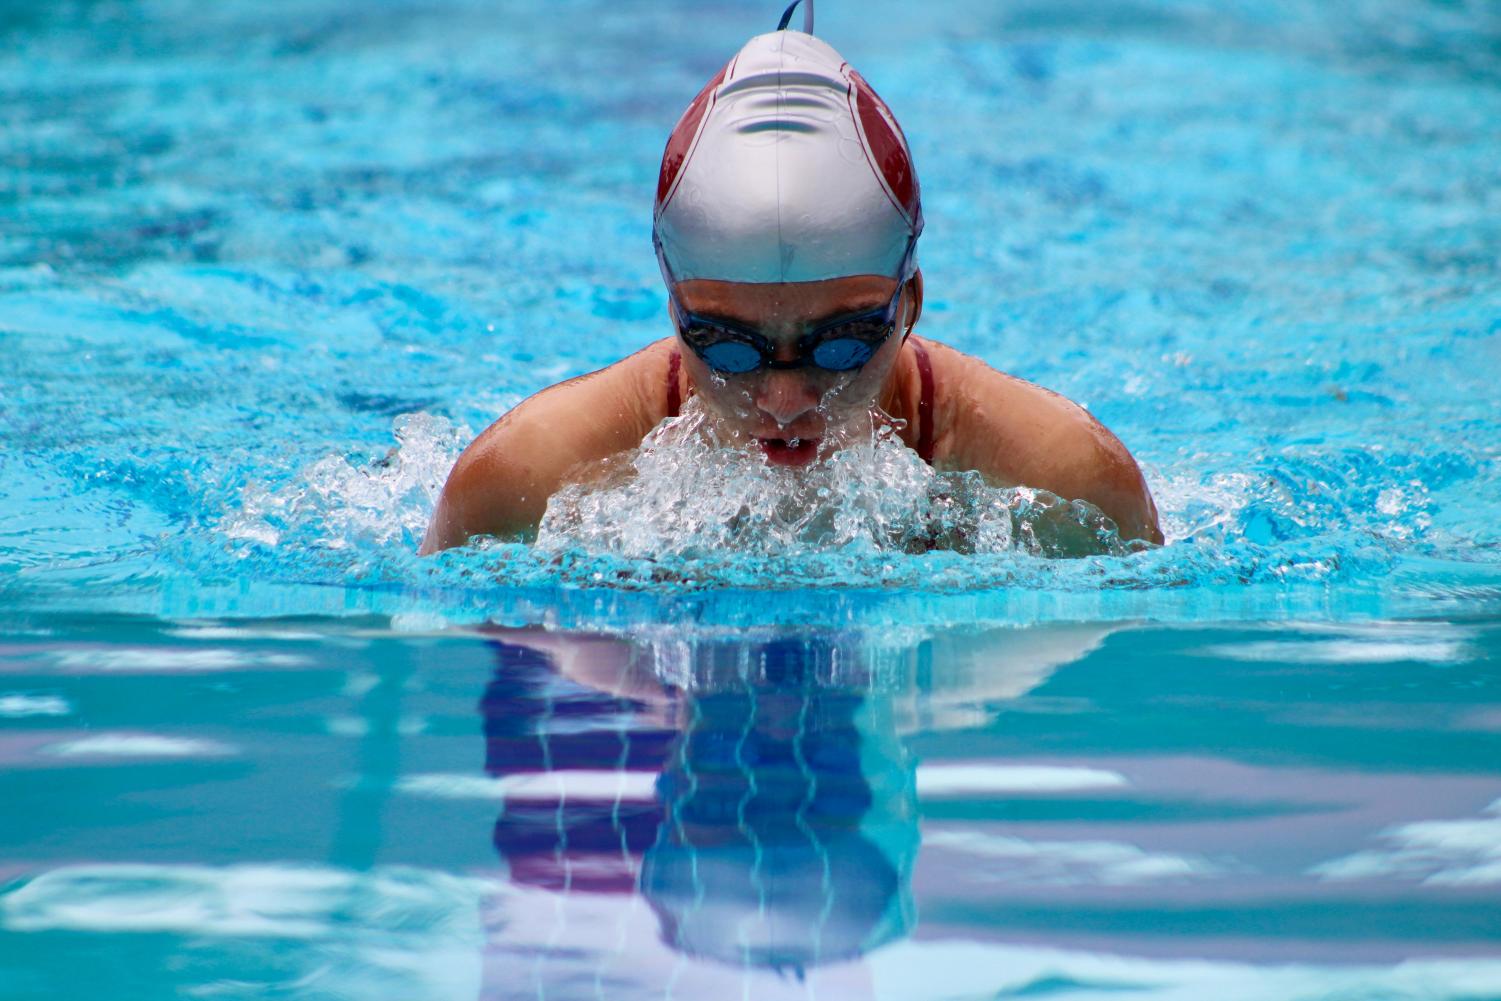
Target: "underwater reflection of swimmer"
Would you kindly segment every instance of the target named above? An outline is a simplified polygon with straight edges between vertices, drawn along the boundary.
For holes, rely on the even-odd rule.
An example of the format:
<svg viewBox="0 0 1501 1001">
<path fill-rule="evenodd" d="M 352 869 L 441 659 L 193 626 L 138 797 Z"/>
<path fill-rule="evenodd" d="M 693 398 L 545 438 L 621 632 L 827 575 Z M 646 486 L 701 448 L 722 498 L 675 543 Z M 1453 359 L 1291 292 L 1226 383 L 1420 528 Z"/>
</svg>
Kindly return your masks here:
<svg viewBox="0 0 1501 1001">
<path fill-rule="evenodd" d="M 756 966 L 798 967 L 852 957 L 905 931 L 912 916 L 906 888 L 917 841 L 911 765 L 894 733 L 856 690 L 819 687 L 816 664 L 831 660 L 828 644 L 802 638 L 740 647 L 736 655 L 760 662 L 759 675 L 705 694 L 682 695 L 680 732 L 650 726 L 618 727 L 623 714 L 642 711 L 643 704 L 609 693 L 575 687 L 548 672 L 548 654 L 514 642 L 495 643 L 499 666 L 483 700 L 489 773 L 510 778 L 518 795 L 509 795 L 493 836 L 514 881 L 559 892 L 641 893 L 659 918 L 663 941 L 687 955 Z M 643 778 L 654 769 L 662 771 L 650 799 Z"/>
<path fill-rule="evenodd" d="M 1101 631 L 1056 631 L 1022 651 L 1012 667 L 994 660 L 995 638 L 985 634 L 877 647 L 861 637 L 817 633 L 658 643 L 527 630 L 504 630 L 493 641 L 498 666 L 483 698 L 487 772 L 505 781 L 506 802 L 493 836 L 513 884 L 575 901 L 616 899 L 615 913 L 642 899 L 655 917 L 657 939 L 680 957 L 738 969 L 803 972 L 850 961 L 909 932 L 915 918 L 909 883 L 919 843 L 914 763 L 899 736 L 910 725 L 913 679 L 924 676 L 924 726 L 948 715 L 962 726 L 973 711 L 959 706 L 1020 695 L 1046 678 L 1053 664 L 1071 660 L 1098 642 Z M 597 948 L 597 919 L 580 918 L 575 929 L 556 919 L 546 942 L 554 950 Z"/>
<path fill-rule="evenodd" d="M 816 681 L 816 663 L 830 654 L 828 645 L 804 638 L 772 642 L 746 651 L 762 670 L 742 684 L 690 697 L 690 718 L 657 786 L 666 821 L 644 861 L 640 890 L 660 919 L 664 938 L 682 953 L 732 963 L 792 969 L 855 957 L 906 932 L 911 925 L 910 875 L 918 840 L 913 766 L 878 703 L 849 688 L 824 688 Z"/>
<path fill-rule="evenodd" d="M 486 747 L 486 771 L 492 776 L 509 778 L 505 808 L 494 830 L 494 845 L 508 863 L 511 881 L 556 891 L 633 892 L 639 855 L 655 838 L 663 813 L 649 793 L 649 781 L 660 768 L 675 733 L 643 719 L 615 730 L 611 723 L 638 712 L 642 704 L 564 681 L 548 653 L 520 643 L 494 642 L 497 667 L 481 701 Z M 648 779 L 644 797 L 632 777 Z"/>
</svg>

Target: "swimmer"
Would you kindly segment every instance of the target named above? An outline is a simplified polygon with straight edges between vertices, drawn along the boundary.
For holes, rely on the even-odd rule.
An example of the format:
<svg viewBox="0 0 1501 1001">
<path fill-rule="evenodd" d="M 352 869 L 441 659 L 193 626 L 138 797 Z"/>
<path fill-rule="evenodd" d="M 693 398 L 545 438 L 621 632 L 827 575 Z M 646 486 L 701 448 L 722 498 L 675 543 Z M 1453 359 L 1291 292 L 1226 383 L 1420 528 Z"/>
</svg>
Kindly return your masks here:
<svg viewBox="0 0 1501 1001">
<path fill-rule="evenodd" d="M 462 544 L 474 536 L 525 537 L 536 530 L 550 498 L 582 464 L 637 447 L 649 432 L 695 396 L 726 439 L 760 450 L 770 465 L 800 467 L 815 463 L 875 408 L 891 418 L 901 441 L 937 470 L 975 470 L 995 486 L 1030 486 L 1093 504 L 1116 522 L 1122 538 L 1162 542 L 1157 512 L 1139 467 L 1121 442 L 1082 407 L 913 331 L 921 314 L 924 288 L 915 250 L 923 225 L 919 188 L 905 137 L 883 101 L 834 49 L 813 35 L 810 13 L 801 32 L 787 28 L 791 7 L 777 31 L 752 38 L 691 102 L 667 141 L 656 194 L 653 235 L 675 333 L 602 370 L 544 389 L 499 418 L 463 452 L 449 476 L 420 550 L 425 554 Z"/>
</svg>

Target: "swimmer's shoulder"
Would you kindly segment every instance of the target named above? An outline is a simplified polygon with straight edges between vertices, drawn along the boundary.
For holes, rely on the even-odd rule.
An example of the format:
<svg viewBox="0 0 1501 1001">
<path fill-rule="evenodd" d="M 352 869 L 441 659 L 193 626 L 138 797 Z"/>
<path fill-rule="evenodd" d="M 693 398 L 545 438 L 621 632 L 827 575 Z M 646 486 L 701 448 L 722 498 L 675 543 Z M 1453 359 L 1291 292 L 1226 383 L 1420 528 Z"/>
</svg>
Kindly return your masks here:
<svg viewBox="0 0 1501 1001">
<path fill-rule="evenodd" d="M 989 365 L 940 341 L 925 337 L 921 343 L 927 352 L 935 386 L 935 462 L 953 461 L 957 468 L 972 468 L 973 447 L 985 444 L 984 437 L 1002 436 L 999 442 L 1014 454 L 1045 453 L 1060 445 L 1068 445 L 1078 441 L 1081 427 L 1098 424 L 1088 412 L 1062 395 Z"/>
<path fill-rule="evenodd" d="M 1001 370 L 938 341 L 924 338 L 935 383 L 933 465 L 941 469 L 975 469 L 997 485 L 1025 485 L 1045 489 L 1070 499 L 1084 499 L 1101 508 L 1119 524 L 1125 537 L 1162 541 L 1156 508 L 1139 467 L 1126 446 L 1089 411 L 1058 393 Z"/>
<path fill-rule="evenodd" d="M 470 447 L 486 448 L 503 441 L 509 448 L 519 444 L 521 439 L 547 449 L 576 447 L 591 451 L 618 444 L 610 453 L 634 446 L 667 415 L 668 399 L 667 373 L 672 366 L 673 338 L 663 338 L 608 366 L 544 388 L 497 419 Z"/>
<path fill-rule="evenodd" d="M 465 449 L 449 474 L 422 547 L 423 553 L 462 544 L 473 535 L 523 536 L 535 529 L 551 495 L 567 481 L 567 473 L 577 466 L 635 447 L 666 415 L 670 401 L 667 380 L 674 350 L 672 338 L 664 338 L 609 366 L 545 388 L 502 415 Z"/>
</svg>

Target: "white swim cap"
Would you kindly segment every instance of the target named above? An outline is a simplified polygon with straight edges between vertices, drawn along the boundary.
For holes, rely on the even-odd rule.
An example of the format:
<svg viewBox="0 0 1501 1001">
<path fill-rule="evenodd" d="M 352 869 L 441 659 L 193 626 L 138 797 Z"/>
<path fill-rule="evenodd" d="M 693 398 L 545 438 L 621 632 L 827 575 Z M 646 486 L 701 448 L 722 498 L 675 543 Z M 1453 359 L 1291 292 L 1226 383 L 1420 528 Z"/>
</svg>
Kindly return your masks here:
<svg viewBox="0 0 1501 1001">
<path fill-rule="evenodd" d="M 919 188 L 905 138 L 885 103 L 831 46 L 805 32 L 780 30 L 752 38 L 691 103 L 668 140 L 662 163 L 654 217 L 654 241 L 668 282 L 699 278 L 755 283 L 796 282 L 869 274 L 905 279 L 913 272 L 915 242 L 923 227 Z"/>
</svg>

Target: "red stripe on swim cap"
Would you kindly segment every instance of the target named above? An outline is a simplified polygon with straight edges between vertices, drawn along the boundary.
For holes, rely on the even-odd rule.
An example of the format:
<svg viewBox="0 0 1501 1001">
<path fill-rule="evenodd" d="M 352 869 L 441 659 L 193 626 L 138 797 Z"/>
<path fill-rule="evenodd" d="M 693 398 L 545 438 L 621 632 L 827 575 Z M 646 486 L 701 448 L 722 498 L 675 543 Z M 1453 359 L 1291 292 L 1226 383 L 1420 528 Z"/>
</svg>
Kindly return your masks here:
<svg viewBox="0 0 1501 1001">
<path fill-rule="evenodd" d="M 729 70 L 732 61 L 723 67 L 714 78 L 709 81 L 693 100 L 677 122 L 667 142 L 661 163 L 655 210 L 660 211 L 668 199 L 674 184 L 689 156 L 693 142 L 702 122 L 713 102 L 715 93 Z"/>
<path fill-rule="evenodd" d="M 851 67 L 848 72 L 853 85 L 854 102 L 872 161 L 899 208 L 914 225 L 919 215 L 920 191 L 905 137 L 890 110 L 858 72 Z"/>
</svg>

